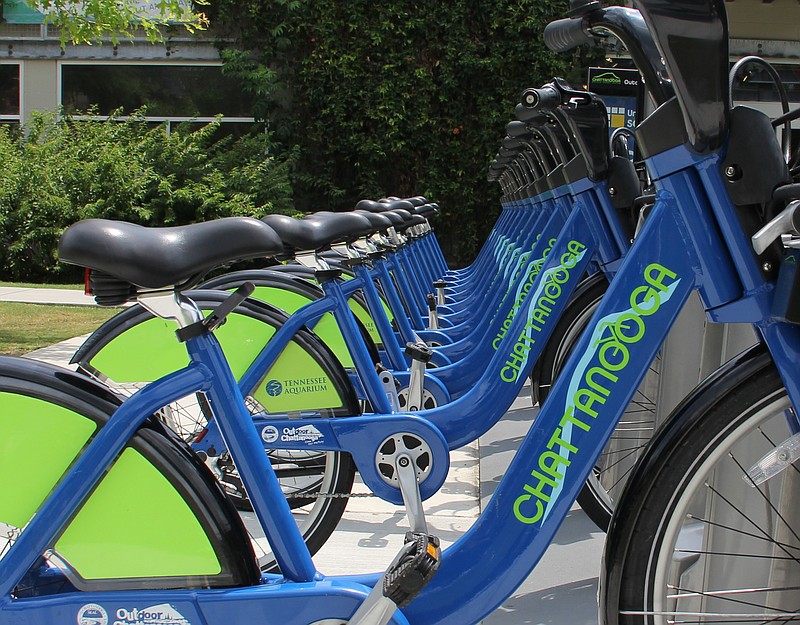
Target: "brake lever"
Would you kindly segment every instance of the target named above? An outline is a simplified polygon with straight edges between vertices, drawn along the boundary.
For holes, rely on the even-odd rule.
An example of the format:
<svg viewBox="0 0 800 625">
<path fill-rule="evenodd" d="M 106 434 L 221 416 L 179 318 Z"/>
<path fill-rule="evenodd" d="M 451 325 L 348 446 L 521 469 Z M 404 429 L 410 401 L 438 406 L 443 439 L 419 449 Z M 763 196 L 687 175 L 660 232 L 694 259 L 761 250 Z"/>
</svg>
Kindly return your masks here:
<svg viewBox="0 0 800 625">
<path fill-rule="evenodd" d="M 800 205 L 800 200 L 793 200 L 785 209 L 757 232 L 751 239 L 754 250 L 759 255 L 765 252 L 770 245 L 784 234 L 791 233 L 800 234 L 800 214 L 797 210 Z"/>
</svg>

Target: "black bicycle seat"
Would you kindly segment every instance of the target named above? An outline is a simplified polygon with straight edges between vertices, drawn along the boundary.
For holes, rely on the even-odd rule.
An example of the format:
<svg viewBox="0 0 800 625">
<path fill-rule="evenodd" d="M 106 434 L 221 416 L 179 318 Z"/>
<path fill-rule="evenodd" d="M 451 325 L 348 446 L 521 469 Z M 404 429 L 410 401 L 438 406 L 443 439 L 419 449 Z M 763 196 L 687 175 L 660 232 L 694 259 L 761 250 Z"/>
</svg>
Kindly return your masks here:
<svg viewBox="0 0 800 625">
<path fill-rule="evenodd" d="M 397 211 L 392 210 L 388 210 L 379 214 L 389 219 L 395 227 L 401 226 L 406 222 L 406 218 Z M 407 212 L 406 210 L 402 212 Z"/>
<path fill-rule="evenodd" d="M 392 220 L 384 213 L 372 212 L 365 210 L 355 210 L 354 213 L 362 216 L 369 220 L 375 232 L 379 231 L 383 231 L 392 226 L 393 224 Z"/>
<path fill-rule="evenodd" d="M 415 207 L 414 212 L 416 215 L 420 215 L 427 218 L 437 215 L 439 211 L 438 209 L 438 205 L 430 203 L 426 203 Z"/>
<path fill-rule="evenodd" d="M 246 217 L 229 217 L 216 220 L 183 226 L 155 228 L 120 221 L 92 219 L 79 222 L 68 228 L 61 237 L 58 248 L 59 257 L 64 262 L 89 268 L 140 287 L 158 289 L 181 284 L 218 266 L 232 261 L 276 255 L 284 249 L 280 240 L 273 230 L 259 220 Z"/>
<path fill-rule="evenodd" d="M 393 199 L 388 198 L 380 200 L 379 199 L 379 203 L 384 204 L 388 210 L 392 210 L 401 209 L 411 212 L 414 208 L 414 204 L 407 200 Z"/>
<path fill-rule="evenodd" d="M 404 225 L 398 228 L 398 229 L 402 231 L 414 226 L 419 225 L 425 224 L 427 222 L 426 218 L 420 215 L 409 215 L 409 216 Z"/>
<path fill-rule="evenodd" d="M 361 200 L 355 205 L 354 210 L 361 210 L 378 213 L 387 211 L 391 210 L 385 203 L 366 199 Z"/>
<path fill-rule="evenodd" d="M 336 243 L 351 241 L 373 232 L 372 223 L 365 217 L 357 213 L 349 212 L 344 213 L 320 212 L 308 216 L 303 219 L 296 219 L 283 215 L 267 215 L 261 220 L 274 229 L 285 245 L 300 251 L 320 250 Z"/>
</svg>

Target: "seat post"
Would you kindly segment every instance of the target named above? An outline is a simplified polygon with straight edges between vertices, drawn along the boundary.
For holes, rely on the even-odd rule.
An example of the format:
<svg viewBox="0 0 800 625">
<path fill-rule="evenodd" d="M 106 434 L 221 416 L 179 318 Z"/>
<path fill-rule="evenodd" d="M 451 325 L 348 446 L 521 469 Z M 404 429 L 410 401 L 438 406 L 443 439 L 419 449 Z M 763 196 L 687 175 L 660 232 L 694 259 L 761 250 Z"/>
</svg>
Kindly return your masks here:
<svg viewBox="0 0 800 625">
<path fill-rule="evenodd" d="M 195 323 L 203 320 L 203 315 L 195 303 L 177 291 L 166 291 L 140 292 L 137 296 L 138 303 L 149 312 L 160 318 L 175 321 L 180 328 L 184 328 Z"/>
</svg>

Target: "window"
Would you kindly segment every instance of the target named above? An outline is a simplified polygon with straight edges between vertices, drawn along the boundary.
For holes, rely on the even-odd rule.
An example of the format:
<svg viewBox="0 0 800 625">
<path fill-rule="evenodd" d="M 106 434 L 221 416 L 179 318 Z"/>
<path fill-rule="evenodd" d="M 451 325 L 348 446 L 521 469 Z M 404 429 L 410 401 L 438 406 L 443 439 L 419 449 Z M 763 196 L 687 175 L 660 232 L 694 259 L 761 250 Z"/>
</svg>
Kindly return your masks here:
<svg viewBox="0 0 800 625">
<path fill-rule="evenodd" d="M 221 65 L 97 64 L 76 64 L 62 63 L 61 68 L 61 103 L 66 113 L 81 114 L 93 109 L 98 116 L 106 116 L 121 108 L 124 115 L 145 107 L 147 119 L 159 122 L 165 121 L 171 124 L 189 121 L 208 122 L 218 115 L 223 115 L 223 124 L 253 124 L 251 100 L 236 82 L 222 75 Z"/>
<path fill-rule="evenodd" d="M 16 125 L 20 123 L 20 95 L 21 91 L 20 86 L 20 65 L 16 63 L 11 64 L 0 64 L 0 123 L 11 123 Z"/>
<path fill-rule="evenodd" d="M 748 64 L 738 72 L 736 82 L 734 83 L 733 96 L 735 101 L 762 102 L 780 102 L 778 91 L 772 78 L 764 68 L 756 64 Z M 786 89 L 789 101 L 793 103 L 800 102 L 800 65 L 778 64 L 773 64 L 781 79 Z"/>
</svg>

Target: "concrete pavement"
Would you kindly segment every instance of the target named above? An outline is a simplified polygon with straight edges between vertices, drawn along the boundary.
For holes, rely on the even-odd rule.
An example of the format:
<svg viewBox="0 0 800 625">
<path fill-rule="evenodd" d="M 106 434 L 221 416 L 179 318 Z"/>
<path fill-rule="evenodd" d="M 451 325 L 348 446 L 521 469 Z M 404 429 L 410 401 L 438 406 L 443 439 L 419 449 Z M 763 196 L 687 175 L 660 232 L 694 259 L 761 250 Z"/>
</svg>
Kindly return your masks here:
<svg viewBox="0 0 800 625">
<path fill-rule="evenodd" d="M 71 289 L 39 288 L 17 287 L 0 287 L 0 301 L 28 303 L 43 304 L 75 305 L 80 306 L 95 306 L 93 298 L 84 294 L 83 290 Z"/>
<path fill-rule="evenodd" d="M 596 603 L 597 581 L 604 536 L 576 506 L 568 516 L 543 559 L 521 587 L 484 621 L 484 625 L 593 625 L 597 624 Z M 444 546 L 452 544 L 472 525 L 489 499 L 539 409 L 531 405 L 529 388 L 525 387 L 502 420 L 476 442 L 451 454 L 451 471 L 441 491 L 424 504 L 430 531 L 440 537 Z M 358 497 L 350 500 L 343 519 L 333 537 L 314 558 L 317 568 L 325 574 L 372 572 L 384 569 L 399 550 L 408 525 L 403 510 L 373 497 Z M 63 303 L 75 305 L 91 305 L 93 300 L 79 291 L 40 289 L 13 289 L 0 286 L 0 301 L 28 301 L 34 303 Z M 64 365 L 84 339 L 80 337 L 33 352 L 28 356 Z M 358 482 L 355 493 L 367 494 L 367 489 Z"/>
</svg>

